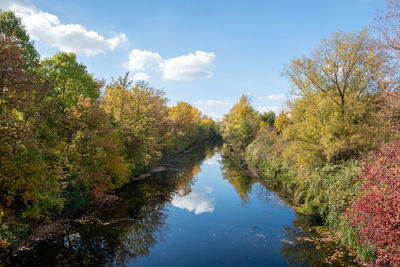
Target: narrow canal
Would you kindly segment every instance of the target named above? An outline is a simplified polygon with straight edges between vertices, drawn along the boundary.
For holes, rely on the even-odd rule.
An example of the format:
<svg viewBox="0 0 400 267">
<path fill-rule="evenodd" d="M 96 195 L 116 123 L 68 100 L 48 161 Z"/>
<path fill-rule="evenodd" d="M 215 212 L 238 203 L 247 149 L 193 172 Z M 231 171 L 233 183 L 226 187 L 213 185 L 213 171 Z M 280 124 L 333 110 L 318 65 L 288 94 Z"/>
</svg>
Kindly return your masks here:
<svg viewBox="0 0 400 267">
<path fill-rule="evenodd" d="M 15 263 L 42 266 L 87 266 L 196 266 L 321 266 L 326 264 L 332 248 L 322 246 L 310 241 L 310 234 L 303 229 L 301 220 L 293 209 L 289 207 L 274 193 L 261 184 L 241 174 L 226 160 L 222 158 L 217 149 L 204 148 L 184 155 L 174 162 L 167 164 L 167 170 L 153 174 L 144 180 L 132 183 L 126 186 L 118 193 L 119 199 L 111 207 L 96 213 L 99 219 L 95 223 L 91 222 L 75 224 L 63 231 L 55 238 L 39 242 L 32 250 L 19 253 L 15 259 Z M 347 265 L 351 263 L 343 259 L 338 262 L 333 261 L 333 265 Z"/>
</svg>

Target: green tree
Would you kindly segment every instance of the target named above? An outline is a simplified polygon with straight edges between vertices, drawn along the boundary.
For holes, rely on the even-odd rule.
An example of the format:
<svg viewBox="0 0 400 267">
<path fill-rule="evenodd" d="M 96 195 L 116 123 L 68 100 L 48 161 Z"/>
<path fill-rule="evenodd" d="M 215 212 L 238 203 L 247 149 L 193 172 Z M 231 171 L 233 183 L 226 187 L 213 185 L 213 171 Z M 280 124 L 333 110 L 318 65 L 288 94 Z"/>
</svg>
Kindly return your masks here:
<svg viewBox="0 0 400 267">
<path fill-rule="evenodd" d="M 48 92 L 49 96 L 56 99 L 58 104 L 62 110 L 64 112 L 73 107 L 77 104 L 80 96 L 96 99 L 99 97 L 98 83 L 93 79 L 92 75 L 87 72 L 85 65 L 78 63 L 75 54 L 71 53 L 60 52 L 52 57 L 44 59 L 40 62 L 39 73 L 43 81 L 50 82 L 51 85 Z"/>
</svg>

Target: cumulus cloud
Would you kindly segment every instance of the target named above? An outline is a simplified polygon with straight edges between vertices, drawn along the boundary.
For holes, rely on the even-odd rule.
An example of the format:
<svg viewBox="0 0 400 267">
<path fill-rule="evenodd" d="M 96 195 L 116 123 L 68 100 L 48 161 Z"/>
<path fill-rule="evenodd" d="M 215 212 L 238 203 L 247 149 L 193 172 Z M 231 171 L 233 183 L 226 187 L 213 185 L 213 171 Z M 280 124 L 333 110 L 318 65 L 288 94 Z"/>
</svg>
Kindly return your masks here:
<svg viewBox="0 0 400 267">
<path fill-rule="evenodd" d="M 176 207 L 187 210 L 190 212 L 194 211 L 196 215 L 207 212 L 213 212 L 215 208 L 215 200 L 206 196 L 212 192 L 212 188 L 208 187 L 194 187 L 189 195 L 181 197 L 177 196 L 173 199 L 171 204 Z"/>
<path fill-rule="evenodd" d="M 143 72 L 139 72 L 137 73 L 133 76 L 133 80 L 136 81 L 147 81 L 151 78 L 150 77 L 147 73 Z"/>
<path fill-rule="evenodd" d="M 200 78 L 210 78 L 213 74 L 209 69 L 215 66 L 215 54 L 212 52 L 197 51 L 194 53 L 173 58 L 164 59 L 157 53 L 149 51 L 134 49 L 129 55 L 129 60 L 123 65 L 130 71 L 134 71 L 157 70 L 161 72 L 163 78 L 167 80 L 184 80 Z"/>
<path fill-rule="evenodd" d="M 8 1 L 0 0 L 0 8 L 14 11 L 17 16 L 20 17 L 23 24 L 33 40 L 43 42 L 62 51 L 69 52 L 81 53 L 92 56 L 112 50 L 114 50 L 120 43 L 128 41 L 125 34 L 118 34 L 113 37 L 107 39 L 95 31 L 88 30 L 83 25 L 77 24 L 62 24 L 57 16 L 37 9 L 25 1 Z"/>
<path fill-rule="evenodd" d="M 137 71 L 142 71 L 153 68 L 154 67 L 159 65 L 162 60 L 161 56 L 157 53 L 150 52 L 150 51 L 134 49 L 129 55 L 129 61 L 125 63 L 125 67 L 129 70 L 134 72 Z"/>
<path fill-rule="evenodd" d="M 214 65 L 215 61 L 215 54 L 211 52 L 197 51 L 195 53 L 191 53 L 187 55 L 169 59 L 165 60 L 160 65 L 164 79 L 171 80 L 179 80 L 199 78 L 205 77 L 207 78 L 212 77 L 213 73 L 206 68 Z"/>
</svg>

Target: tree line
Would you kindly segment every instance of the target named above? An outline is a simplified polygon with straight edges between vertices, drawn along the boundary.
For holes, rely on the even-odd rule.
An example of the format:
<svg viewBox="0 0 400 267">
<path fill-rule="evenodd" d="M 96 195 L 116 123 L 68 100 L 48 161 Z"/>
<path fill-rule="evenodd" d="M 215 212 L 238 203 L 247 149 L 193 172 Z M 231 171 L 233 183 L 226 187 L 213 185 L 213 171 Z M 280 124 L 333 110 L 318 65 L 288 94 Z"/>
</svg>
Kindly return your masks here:
<svg viewBox="0 0 400 267">
<path fill-rule="evenodd" d="M 91 200 L 100 199 L 109 192 L 118 188 L 163 160 L 167 160 L 195 144 L 217 136 L 216 126 L 213 120 L 201 114 L 197 108 L 185 102 L 179 102 L 170 108 L 163 91 L 155 89 L 145 82 L 131 82 L 127 74 L 108 83 L 102 80 L 96 79 L 87 70 L 86 66 L 78 62 L 75 54 L 62 52 L 48 58 L 41 59 L 20 21 L 12 11 L 0 11 L 0 213 L 0 239 L 2 248 L 11 247 L 18 239 L 18 233 L 24 231 L 24 226 L 48 221 L 61 216 L 72 216 L 84 210 Z"/>
</svg>

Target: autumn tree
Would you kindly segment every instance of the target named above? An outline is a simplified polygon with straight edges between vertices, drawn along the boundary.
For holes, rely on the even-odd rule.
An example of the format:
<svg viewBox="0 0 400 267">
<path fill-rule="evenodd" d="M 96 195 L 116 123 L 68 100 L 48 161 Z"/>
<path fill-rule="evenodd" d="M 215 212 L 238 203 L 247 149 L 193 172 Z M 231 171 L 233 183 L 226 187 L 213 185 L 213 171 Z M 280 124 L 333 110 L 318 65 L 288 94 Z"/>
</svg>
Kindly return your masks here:
<svg viewBox="0 0 400 267">
<path fill-rule="evenodd" d="M 199 110 L 193 106 L 186 102 L 180 101 L 174 107 L 169 108 L 168 115 L 168 120 L 170 128 L 169 132 L 167 134 L 167 149 L 174 150 L 174 152 L 180 152 L 184 149 L 189 145 L 199 138 L 199 128 L 201 120 L 201 114 Z"/>
<path fill-rule="evenodd" d="M 292 61 L 290 66 L 286 70 L 286 74 L 293 86 L 292 95 L 298 97 L 310 97 L 316 93 L 320 93 L 329 101 L 336 105 L 342 116 L 344 116 L 349 106 L 367 94 L 378 90 L 380 85 L 388 76 L 388 64 L 387 55 L 383 52 L 376 49 L 376 42 L 368 37 L 368 32 L 365 30 L 359 33 L 337 33 L 333 34 L 330 40 L 323 40 L 320 46 L 313 51 L 309 57 L 303 57 Z"/>
<path fill-rule="evenodd" d="M 37 219 L 46 216 L 51 212 L 60 210 L 62 206 L 61 188 L 55 179 L 58 170 L 54 166 L 48 165 L 42 154 L 43 143 L 37 137 L 35 123 L 36 119 L 34 111 L 38 94 L 43 93 L 32 72 L 26 71 L 28 62 L 23 49 L 13 37 L 1 36 L 0 41 L 0 82 L 1 86 L 0 91 L 0 124 L 1 140 L 0 149 L 0 192 L 3 197 L 0 202 L 0 206 L 7 207 L 7 218 L 11 217 L 14 211 L 13 207 L 18 206 L 23 216 Z"/>
<path fill-rule="evenodd" d="M 377 104 L 380 86 L 392 73 L 385 53 L 376 49 L 376 43 L 369 38 L 366 31 L 361 32 L 348 34 L 340 33 L 333 34 L 331 40 L 323 40 L 320 46 L 308 56 L 293 60 L 285 72 L 292 84 L 293 88 L 292 93 L 293 99 L 289 104 L 291 124 L 283 130 L 283 137 L 290 142 L 285 156 L 292 161 L 307 161 L 312 165 L 329 161 L 333 162 L 351 157 L 374 148 L 378 139 L 386 138 L 385 131 L 388 125 L 379 123 L 377 116 L 380 110 Z"/>
<path fill-rule="evenodd" d="M 238 103 L 233 106 L 228 114 L 224 116 L 223 120 L 221 124 L 221 129 L 223 137 L 226 141 L 231 143 L 236 148 L 242 151 L 244 151 L 248 144 L 249 144 L 253 141 L 260 126 L 260 122 L 261 120 L 259 115 L 250 104 L 248 97 L 246 95 L 242 95 Z"/>
<path fill-rule="evenodd" d="M 115 81 L 106 86 L 106 93 L 104 97 L 104 109 L 111 115 L 113 120 L 117 124 L 125 138 L 126 154 L 130 162 L 133 173 L 137 173 L 148 167 L 161 158 L 162 143 L 163 143 L 166 131 L 166 119 L 168 110 L 163 92 L 155 89 L 144 83 L 138 83 L 134 84 L 128 80 L 128 73 L 123 78 L 121 77 Z"/>
<path fill-rule="evenodd" d="M 399 58 L 400 48 L 400 2 L 397 0 L 386 0 L 386 9 L 384 13 L 380 13 L 377 18 L 375 18 L 376 23 L 374 26 L 375 30 L 377 30 L 380 35 L 379 43 L 381 47 L 394 53 L 395 56 Z"/>
<path fill-rule="evenodd" d="M 100 198 L 108 191 L 118 188 L 128 181 L 128 165 L 123 154 L 123 150 L 122 141 L 118 132 L 118 129 L 112 126 L 110 118 L 100 103 L 93 103 L 90 98 L 85 98 L 81 97 L 77 106 L 73 109 L 71 118 L 74 122 L 76 130 L 71 147 L 70 160 L 76 163 L 70 174 L 75 172 L 78 178 L 82 182 L 88 193 L 92 194 L 96 198 Z"/>
</svg>

